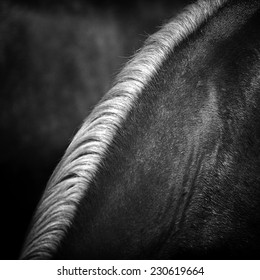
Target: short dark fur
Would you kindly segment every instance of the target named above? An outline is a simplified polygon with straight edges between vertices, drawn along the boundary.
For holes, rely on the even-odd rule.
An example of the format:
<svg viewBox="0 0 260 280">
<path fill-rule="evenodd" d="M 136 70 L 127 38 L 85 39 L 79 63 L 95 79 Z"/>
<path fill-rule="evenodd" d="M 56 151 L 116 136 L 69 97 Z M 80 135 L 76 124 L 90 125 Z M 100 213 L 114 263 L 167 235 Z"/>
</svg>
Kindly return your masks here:
<svg viewBox="0 0 260 280">
<path fill-rule="evenodd" d="M 260 5 L 259 1 L 232 1 L 199 30 L 178 46 L 143 92 L 138 101 L 116 136 L 96 179 L 90 186 L 87 194 L 81 202 L 71 228 L 63 241 L 55 258 L 123 259 L 148 258 L 216 258 L 227 259 L 259 258 L 260 246 L 260 75 L 260 16 L 257 10 Z"/>
</svg>

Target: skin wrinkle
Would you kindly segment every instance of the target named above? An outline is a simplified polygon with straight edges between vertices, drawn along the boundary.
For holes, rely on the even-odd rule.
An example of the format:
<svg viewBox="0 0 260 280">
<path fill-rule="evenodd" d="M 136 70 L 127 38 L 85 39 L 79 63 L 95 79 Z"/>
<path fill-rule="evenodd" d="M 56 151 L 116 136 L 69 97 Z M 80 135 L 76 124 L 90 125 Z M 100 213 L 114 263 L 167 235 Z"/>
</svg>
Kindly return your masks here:
<svg viewBox="0 0 260 280">
<path fill-rule="evenodd" d="M 216 162 L 216 158 L 219 152 L 219 146 L 221 142 L 221 136 L 222 126 L 218 111 L 217 97 L 217 92 L 214 84 L 210 81 L 207 86 L 208 95 L 208 99 L 206 103 L 200 111 L 199 115 L 201 120 L 200 124 L 194 134 L 196 136 L 189 139 L 198 139 L 194 141 L 198 145 L 195 149 L 197 150 L 193 156 L 198 161 L 192 165 L 196 167 L 194 175 L 188 176 L 189 178 L 193 178 L 191 185 L 191 191 L 189 192 L 181 220 L 182 225 L 187 218 L 188 218 L 189 214 L 187 213 L 190 206 L 191 199 L 194 194 L 195 189 L 195 185 L 198 184 L 202 177 L 203 170 L 209 170 Z M 216 215 L 217 213 L 210 207 L 202 206 L 205 207 L 205 214 L 207 215 L 211 214 Z M 205 154 L 208 140 L 214 148 L 209 155 Z M 207 231 L 203 231 L 206 233 L 202 234 L 202 238 L 211 242 Z M 199 149 L 204 147 L 205 151 L 199 151 Z M 218 144 L 213 143 L 218 139 Z M 188 171 L 192 167 L 187 167 Z M 210 132 L 211 137 L 207 136 Z M 199 153 L 199 157 L 195 155 Z M 200 178 L 198 180 L 198 173 Z"/>
<path fill-rule="evenodd" d="M 174 214 L 172 215 L 172 219 L 171 226 L 168 231 L 168 234 L 165 238 L 165 242 L 174 239 L 176 234 L 182 227 L 182 225 L 187 215 L 187 211 L 194 193 L 196 185 L 196 181 L 199 174 L 203 166 L 206 161 L 204 152 L 200 153 L 200 148 L 204 146 L 203 143 L 204 139 L 208 140 L 208 133 L 214 126 L 218 127 L 218 119 L 216 93 L 214 86 L 209 84 L 208 88 L 209 96 L 207 101 L 200 111 L 199 115 L 198 128 L 193 132 L 193 136 L 189 136 L 189 143 L 185 146 L 189 147 L 190 151 L 185 155 L 189 157 L 188 159 L 184 159 L 184 167 L 180 168 L 186 170 L 182 180 L 181 187 L 181 194 L 174 196 L 179 198 Z M 161 251 L 165 250 L 164 246 Z M 183 174 L 179 170 L 178 173 Z"/>
</svg>

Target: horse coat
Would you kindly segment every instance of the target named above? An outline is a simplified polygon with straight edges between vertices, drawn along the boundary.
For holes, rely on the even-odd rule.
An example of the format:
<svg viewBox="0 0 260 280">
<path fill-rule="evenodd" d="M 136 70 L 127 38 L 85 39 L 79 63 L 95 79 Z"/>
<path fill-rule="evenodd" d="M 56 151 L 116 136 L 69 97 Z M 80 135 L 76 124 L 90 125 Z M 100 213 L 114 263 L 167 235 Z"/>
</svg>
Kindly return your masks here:
<svg viewBox="0 0 260 280">
<path fill-rule="evenodd" d="M 36 211 L 21 257 L 28 259 L 41 258 L 97 259 L 192 258 L 257 258 L 260 247 L 260 133 L 260 115 L 258 94 L 260 86 L 260 67 L 259 63 L 260 39 L 258 28 L 260 3 L 255 1 L 200 0 L 188 7 L 156 33 L 149 37 L 143 48 L 128 63 L 118 76 L 114 85 L 95 108 L 75 136 L 52 176 Z"/>
</svg>

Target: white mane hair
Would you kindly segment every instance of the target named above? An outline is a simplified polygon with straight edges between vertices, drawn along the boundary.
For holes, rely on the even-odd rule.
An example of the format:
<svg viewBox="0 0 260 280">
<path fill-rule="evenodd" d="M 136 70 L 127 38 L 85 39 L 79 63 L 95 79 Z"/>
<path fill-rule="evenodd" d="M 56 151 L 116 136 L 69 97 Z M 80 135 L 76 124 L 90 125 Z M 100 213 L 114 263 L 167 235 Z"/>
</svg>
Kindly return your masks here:
<svg viewBox="0 0 260 280">
<path fill-rule="evenodd" d="M 80 201 L 87 192 L 90 184 L 95 176 L 98 169 L 114 136 L 127 116 L 132 107 L 136 105 L 136 101 L 144 88 L 155 74 L 166 59 L 170 53 L 174 52 L 175 47 L 197 29 L 228 0 L 199 0 L 198 2 L 190 5 L 181 13 L 156 33 L 149 37 L 143 47 L 126 65 L 118 76 L 114 85 L 111 90 L 107 93 L 84 122 L 67 149 L 65 154 L 50 179 L 44 194 L 39 204 L 34 217 L 31 230 L 26 241 L 21 257 L 27 259 L 48 259 L 52 257 L 70 225 Z"/>
</svg>

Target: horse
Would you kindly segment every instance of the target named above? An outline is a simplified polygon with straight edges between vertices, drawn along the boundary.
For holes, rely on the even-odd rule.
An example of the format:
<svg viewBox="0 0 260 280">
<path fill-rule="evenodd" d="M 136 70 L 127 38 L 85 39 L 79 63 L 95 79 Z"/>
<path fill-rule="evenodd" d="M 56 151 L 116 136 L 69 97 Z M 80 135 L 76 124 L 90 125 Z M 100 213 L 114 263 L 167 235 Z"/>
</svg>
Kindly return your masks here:
<svg viewBox="0 0 260 280">
<path fill-rule="evenodd" d="M 114 84 L 82 124 L 50 179 L 36 211 L 21 255 L 22 259 L 199 259 L 259 258 L 260 242 L 260 103 L 258 92 L 260 88 L 260 38 L 258 28 L 260 21 L 260 2 L 253 0 L 199 0 L 188 6 L 180 13 L 147 39 L 144 45 L 126 65 L 118 75 Z"/>
</svg>

